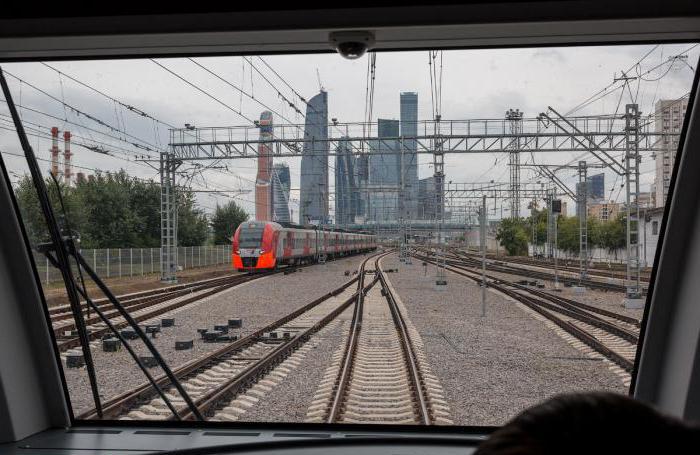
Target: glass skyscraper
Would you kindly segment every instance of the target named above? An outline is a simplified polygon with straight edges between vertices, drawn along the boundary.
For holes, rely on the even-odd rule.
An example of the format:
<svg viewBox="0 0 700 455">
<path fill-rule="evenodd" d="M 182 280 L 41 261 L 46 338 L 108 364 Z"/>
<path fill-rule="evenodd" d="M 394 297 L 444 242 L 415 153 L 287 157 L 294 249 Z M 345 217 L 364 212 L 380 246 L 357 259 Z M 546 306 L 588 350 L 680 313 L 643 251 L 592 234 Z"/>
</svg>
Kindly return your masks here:
<svg viewBox="0 0 700 455">
<path fill-rule="evenodd" d="M 605 198 L 605 190 L 604 188 L 605 174 L 601 173 L 587 177 L 587 195 L 588 199 L 601 200 Z"/>
<path fill-rule="evenodd" d="M 399 141 L 395 138 L 399 138 L 400 124 L 398 120 L 378 119 L 378 139 L 370 141 L 369 174 L 368 195 L 369 209 L 368 218 L 372 221 L 395 221 L 398 217 L 398 193 L 400 186 L 400 168 Z"/>
<path fill-rule="evenodd" d="M 417 141 L 415 138 L 418 132 L 418 94 L 414 92 L 404 92 L 400 94 L 400 133 L 402 137 L 403 153 L 404 201 L 405 199 L 404 218 L 413 219 L 418 219 L 418 189 L 419 191 L 418 178 Z"/>
<path fill-rule="evenodd" d="M 304 140 L 301 164 L 300 199 L 300 224 L 315 223 L 328 223 L 329 186 L 328 173 L 328 155 L 329 151 L 328 136 L 328 105 L 327 92 L 322 91 L 307 102 L 307 107 L 305 121 Z"/>
<path fill-rule="evenodd" d="M 359 184 L 359 176 L 357 166 L 357 160 L 353 155 L 348 142 L 341 137 L 336 151 L 335 170 L 335 224 L 341 225 L 354 223 L 356 215 L 359 215 L 360 203 Z"/>
<path fill-rule="evenodd" d="M 272 189 L 273 197 L 273 209 L 274 221 L 283 222 L 291 222 L 291 217 L 289 207 L 289 196 L 291 185 L 290 173 L 288 165 L 285 163 L 275 163 L 273 167 Z"/>
</svg>

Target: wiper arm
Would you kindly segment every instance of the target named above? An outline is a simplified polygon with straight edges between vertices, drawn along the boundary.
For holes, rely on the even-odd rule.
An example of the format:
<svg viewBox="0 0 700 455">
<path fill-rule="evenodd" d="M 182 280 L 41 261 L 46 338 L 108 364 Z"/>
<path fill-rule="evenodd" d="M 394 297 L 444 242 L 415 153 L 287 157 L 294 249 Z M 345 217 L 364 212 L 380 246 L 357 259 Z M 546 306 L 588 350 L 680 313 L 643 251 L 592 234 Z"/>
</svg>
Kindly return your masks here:
<svg viewBox="0 0 700 455">
<path fill-rule="evenodd" d="M 50 201 L 45 183 L 42 177 L 40 168 L 28 140 L 14 103 L 2 69 L 0 67 L 0 84 L 28 164 L 44 218 L 46 220 L 51 242 L 44 255 L 60 270 L 67 292 L 71 309 L 73 313 L 86 365 L 97 416 L 101 419 L 103 414 L 94 365 L 90 349 L 88 333 L 82 311 L 79 294 L 83 295 L 88 303 L 88 308 L 93 307 L 112 330 L 125 345 L 149 380 L 178 419 L 180 416 L 160 388 L 118 331 L 104 316 L 88 297 L 85 289 L 79 289 L 70 264 L 70 255 L 77 263 L 79 273 L 83 268 L 111 303 L 142 340 L 170 381 L 198 420 L 204 420 L 199 410 L 160 354 L 141 328 L 101 279 L 89 266 L 75 246 L 73 240 L 70 236 L 64 239 Z M 53 250 L 55 257 L 50 254 Z"/>
<path fill-rule="evenodd" d="M 93 398 L 98 416 L 102 417 L 102 410 L 92 355 L 90 350 L 89 341 L 72 270 L 70 266 L 67 249 L 62 239 L 59 225 L 55 217 L 44 181 L 41 176 L 41 171 L 25 132 L 10 93 L 9 87 L 3 73 L 0 68 L 0 82 L 4 96 L 12 117 L 36 189 L 40 207 L 46 221 L 51 242 L 56 255 L 57 266 L 61 273 L 73 314 L 86 365 Z"/>
<path fill-rule="evenodd" d="M 77 288 L 79 293 L 85 300 L 88 306 L 88 311 L 91 307 L 100 318 L 117 337 L 146 377 L 171 412 L 175 415 L 176 419 L 180 420 L 180 417 L 170 400 L 156 381 L 128 342 L 105 314 L 99 308 L 89 296 L 87 292 L 86 288 L 83 284 Z M 46 256 L 51 264 L 58 267 L 54 257 L 47 251 Z"/>
</svg>

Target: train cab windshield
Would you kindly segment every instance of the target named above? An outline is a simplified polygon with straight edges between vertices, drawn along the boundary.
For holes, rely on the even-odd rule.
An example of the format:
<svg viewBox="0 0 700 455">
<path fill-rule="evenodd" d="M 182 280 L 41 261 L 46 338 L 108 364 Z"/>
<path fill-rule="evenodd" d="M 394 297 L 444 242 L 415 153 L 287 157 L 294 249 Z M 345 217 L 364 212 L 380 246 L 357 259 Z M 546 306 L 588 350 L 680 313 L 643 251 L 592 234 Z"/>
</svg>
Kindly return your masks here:
<svg viewBox="0 0 700 455">
<path fill-rule="evenodd" d="M 245 223 L 241 225 L 240 232 L 238 237 L 239 247 L 242 248 L 260 248 L 263 237 L 264 227 L 253 225 L 249 225 Z"/>
<path fill-rule="evenodd" d="M 272 422 L 308 425 L 438 426 L 448 428 L 500 426 L 522 410 L 560 393 L 598 390 L 626 394 L 633 391 L 647 299 L 683 139 L 683 127 L 691 112 L 700 47 L 694 41 L 650 44 L 371 52 L 353 61 L 328 53 L 2 63 L 9 94 L 0 105 L 0 153 L 25 230 L 73 420 L 84 422 L 202 421 L 220 427 Z M 58 260 L 47 253 L 46 244 L 58 234 L 69 240 L 76 291 L 67 293 Z M 61 229 L 57 234 L 46 226 L 41 181 Z M 17 121 L 23 124 L 27 142 L 18 141 Z M 27 165 L 26 148 L 32 149 L 37 167 Z M 102 280 L 119 302 L 115 302 L 95 280 Z"/>
</svg>

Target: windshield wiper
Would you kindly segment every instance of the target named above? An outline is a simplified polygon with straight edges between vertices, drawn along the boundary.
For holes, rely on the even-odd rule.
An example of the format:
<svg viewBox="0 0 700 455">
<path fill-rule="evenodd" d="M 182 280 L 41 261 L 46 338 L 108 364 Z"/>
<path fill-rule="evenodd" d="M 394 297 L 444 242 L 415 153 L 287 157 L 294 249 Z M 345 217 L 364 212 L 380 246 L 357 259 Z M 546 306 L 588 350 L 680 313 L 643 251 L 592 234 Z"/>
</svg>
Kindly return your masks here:
<svg viewBox="0 0 700 455">
<path fill-rule="evenodd" d="M 40 207 L 46 221 L 51 242 L 41 247 L 42 251 L 53 265 L 60 270 L 74 318 L 87 370 L 96 413 L 100 419 L 103 415 L 94 363 L 90 349 L 89 338 L 81 306 L 80 295 L 85 298 L 88 308 L 93 308 L 110 329 L 119 338 L 173 414 L 179 419 L 179 414 L 170 401 L 127 342 L 89 297 L 85 286 L 79 286 L 71 268 L 71 256 L 75 262 L 82 282 L 82 270 L 84 270 L 143 342 L 175 388 L 182 397 L 190 411 L 199 420 L 204 420 L 199 410 L 163 358 L 141 328 L 97 274 L 91 269 L 76 247 L 71 234 L 63 236 L 49 197 L 45 182 L 42 177 L 40 168 L 30 145 L 3 72 L 0 67 L 0 84 L 28 164 L 33 183 L 36 189 Z M 62 205 L 62 199 L 59 190 L 59 199 Z"/>
</svg>

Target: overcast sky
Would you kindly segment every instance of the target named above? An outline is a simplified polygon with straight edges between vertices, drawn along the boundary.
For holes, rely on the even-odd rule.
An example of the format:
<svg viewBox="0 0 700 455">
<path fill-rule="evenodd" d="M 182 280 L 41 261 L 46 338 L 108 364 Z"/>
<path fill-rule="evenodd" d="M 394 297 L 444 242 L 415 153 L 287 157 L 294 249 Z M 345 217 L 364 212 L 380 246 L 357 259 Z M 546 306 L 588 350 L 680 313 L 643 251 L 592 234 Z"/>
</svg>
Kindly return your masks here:
<svg viewBox="0 0 700 455">
<path fill-rule="evenodd" d="M 502 118 L 508 108 L 518 108 L 531 118 L 551 106 L 563 114 L 612 82 L 614 77 L 649 53 L 637 68 L 641 74 L 689 48 L 687 60 L 663 65 L 630 84 L 643 115 L 649 113 L 655 100 L 679 98 L 690 90 L 700 48 L 687 44 L 662 45 L 447 51 L 443 53 L 442 112 L 443 119 Z M 58 99 L 59 102 L 8 76 L 16 104 L 55 116 L 57 120 L 26 109 L 20 110 L 28 128 L 36 128 L 48 136 L 51 125 L 74 133 L 76 142 L 92 143 L 99 141 L 119 159 L 74 146 L 74 165 L 107 171 L 124 168 L 133 176 L 157 179 L 157 171 L 134 159 L 145 152 L 130 144 L 136 142 L 154 149 L 167 149 L 168 127 L 143 117 L 74 82 L 39 63 L 7 63 L 2 68 Z M 157 62 L 219 99 L 218 103 L 149 60 L 129 60 L 54 62 L 50 65 L 122 102 L 135 107 L 161 121 L 181 128 L 187 122 L 199 127 L 246 125 L 265 109 L 187 59 L 161 59 Z M 319 92 L 319 81 L 328 92 L 329 116 L 344 122 L 362 121 L 364 116 L 368 56 L 352 62 L 334 54 L 268 56 L 263 58 L 290 86 L 307 99 Z M 399 92 L 410 91 L 419 92 L 419 120 L 431 118 L 428 51 L 377 54 L 373 118 L 399 118 Z M 304 107 L 291 90 L 258 59 L 252 58 L 253 64 L 272 82 L 273 88 L 242 57 L 209 57 L 196 60 L 296 124 L 304 121 L 277 94 L 278 90 L 304 111 Z M 507 158 L 489 154 L 446 156 L 446 179 L 455 182 L 508 181 Z M 219 164 L 229 168 L 209 171 L 193 183 L 198 188 L 253 190 L 255 163 L 251 160 L 235 160 Z M 17 177 L 27 170 L 22 159 L 7 154 L 21 153 L 14 131 L 8 131 L 7 105 L 0 104 L 0 145 L 6 165 Z M 618 90 L 575 114 L 613 114 L 620 99 Z M 653 160 L 648 152 L 642 159 L 642 189 L 648 191 L 653 179 Z M 606 176 L 606 191 L 611 199 L 623 200 L 620 184 L 609 171 Z M 535 155 L 537 162 L 564 163 L 577 157 L 573 153 Z M 31 136 L 38 158 L 49 159 L 50 139 Z M 419 173 L 421 178 L 433 175 L 430 155 L 419 156 Z M 208 211 L 227 197 L 200 194 L 200 204 Z M 299 158 L 289 158 L 293 188 L 299 188 Z M 249 213 L 253 213 L 253 192 L 237 197 Z M 115 129 L 110 128 L 63 106 L 61 100 Z M 523 171 L 522 181 L 535 180 L 529 171 Z M 573 186 L 573 172 L 560 175 Z M 622 105 L 631 101 L 629 92 L 622 100 Z M 48 171 L 49 163 L 40 163 Z"/>
</svg>

